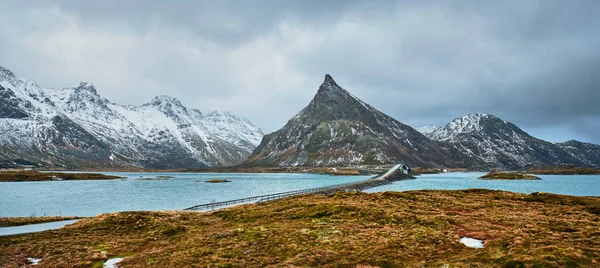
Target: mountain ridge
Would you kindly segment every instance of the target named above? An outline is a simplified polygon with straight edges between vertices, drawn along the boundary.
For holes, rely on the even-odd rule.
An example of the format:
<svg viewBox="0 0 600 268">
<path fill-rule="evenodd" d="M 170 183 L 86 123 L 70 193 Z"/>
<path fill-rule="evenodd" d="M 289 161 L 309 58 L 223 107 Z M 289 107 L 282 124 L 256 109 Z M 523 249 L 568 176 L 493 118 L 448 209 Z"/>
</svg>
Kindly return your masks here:
<svg viewBox="0 0 600 268">
<path fill-rule="evenodd" d="M 330 75 L 325 75 L 325 79 L 308 105 L 288 121 L 283 128 L 264 137 L 261 143 L 243 165 L 250 166 L 262 165 L 269 166 L 325 166 L 363 164 L 388 164 L 400 161 L 408 164 L 428 166 L 442 166 L 446 165 L 465 166 L 471 159 L 458 157 L 461 153 L 441 143 L 430 140 L 414 129 L 386 115 L 339 86 Z"/>
<path fill-rule="evenodd" d="M 178 99 L 164 95 L 155 97 L 147 103 L 139 106 L 115 104 L 99 95 L 95 86 L 87 82 L 82 82 L 76 87 L 43 89 L 34 82 L 17 77 L 12 71 L 0 66 L 0 130 L 4 133 L 0 135 L 0 161 L 5 163 L 17 159 L 52 165 L 64 165 L 76 167 L 138 167 L 161 168 L 200 168 L 236 165 L 245 159 L 258 144 L 257 139 L 263 135 L 261 130 L 246 120 L 231 116 L 226 119 L 232 125 L 214 123 L 217 114 L 207 118 L 198 109 L 187 109 Z M 219 133 L 213 133 L 211 129 L 219 129 Z M 235 125 L 237 121 L 244 122 Z"/>
<path fill-rule="evenodd" d="M 600 166 L 600 146 L 573 141 L 572 143 L 557 144 L 539 139 L 530 135 L 512 123 L 490 114 L 476 113 L 454 119 L 446 125 L 437 129 L 428 135 L 431 139 L 443 142 L 447 142 L 465 154 L 476 157 L 485 162 L 485 166 L 501 168 L 516 168 L 531 165 L 574 165 L 595 167 Z M 591 152 L 585 153 L 576 148 L 587 147 Z"/>
</svg>

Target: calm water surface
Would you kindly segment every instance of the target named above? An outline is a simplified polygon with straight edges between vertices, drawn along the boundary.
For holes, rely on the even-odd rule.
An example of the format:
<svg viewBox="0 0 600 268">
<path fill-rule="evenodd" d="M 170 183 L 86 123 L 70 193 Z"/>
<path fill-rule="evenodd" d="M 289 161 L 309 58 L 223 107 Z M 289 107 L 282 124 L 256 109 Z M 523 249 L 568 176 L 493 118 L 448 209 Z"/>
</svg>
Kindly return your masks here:
<svg viewBox="0 0 600 268">
<path fill-rule="evenodd" d="M 386 185 L 366 190 L 366 192 L 400 191 L 430 189 L 447 190 L 456 190 L 474 188 L 479 188 L 517 192 L 523 193 L 542 192 L 581 196 L 600 196 L 600 175 L 537 175 L 543 180 L 478 180 L 477 178 L 487 174 L 476 172 L 462 173 L 457 173 L 429 174 L 418 176 L 416 180 L 412 180 L 396 182 L 390 185 Z"/>
<path fill-rule="evenodd" d="M 145 210 L 180 210 L 194 205 L 274 193 L 345 183 L 367 179 L 372 176 L 335 176 L 311 174 L 238 174 L 186 173 L 139 173 L 117 172 L 103 172 L 103 174 L 120 176 L 128 178 L 124 180 L 70 181 L 21 182 L 0 182 L 0 217 L 13 216 L 41 216 L 45 215 L 92 216 L 103 213 L 122 211 Z M 153 178 L 157 176 L 174 176 L 168 180 L 136 180 L 140 177 Z M 215 178 L 231 180 L 229 183 L 207 183 L 203 181 Z"/>
<path fill-rule="evenodd" d="M 177 210 L 189 207 L 194 205 L 273 193 L 304 189 L 368 179 L 372 176 L 334 176 L 310 174 L 221 174 L 199 173 L 104 173 L 128 178 L 123 180 L 85 181 L 14 182 L 0 182 L 0 216 L 39 216 L 48 215 L 91 216 L 108 212 L 142 210 Z M 600 175 L 568 176 L 541 175 L 542 180 L 532 181 L 515 181 L 477 180 L 485 173 L 446 173 L 419 176 L 417 180 L 401 181 L 388 185 L 370 189 L 366 192 L 401 191 L 427 189 L 446 189 L 451 190 L 475 188 L 484 188 L 526 193 L 537 192 L 546 192 L 582 196 L 600 196 Z M 169 180 L 136 180 L 141 177 L 153 177 L 166 175 L 176 177 Z M 227 179 L 231 183 L 205 183 L 204 181 L 212 178 Z"/>
</svg>

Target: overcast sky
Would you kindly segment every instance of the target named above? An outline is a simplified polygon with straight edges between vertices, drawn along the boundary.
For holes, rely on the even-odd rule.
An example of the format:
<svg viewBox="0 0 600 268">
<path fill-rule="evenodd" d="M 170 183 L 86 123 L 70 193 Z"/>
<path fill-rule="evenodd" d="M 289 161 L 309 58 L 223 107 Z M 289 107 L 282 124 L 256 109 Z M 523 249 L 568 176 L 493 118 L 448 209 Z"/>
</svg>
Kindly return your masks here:
<svg viewBox="0 0 600 268">
<path fill-rule="evenodd" d="M 102 96 L 116 103 L 138 105 L 149 101 L 155 95 L 169 95 L 180 99 L 184 105 L 204 111 L 226 110 L 250 120 L 267 133 L 277 130 L 309 102 L 328 72 L 343 87 L 368 103 L 402 122 L 415 127 L 432 124 L 441 125 L 468 113 L 483 112 L 494 114 L 519 126 L 534 136 L 552 141 L 581 140 L 600 144 L 600 1 L 526 0 L 502 1 L 324 1 L 320 0 L 226 1 L 101 0 L 95 1 L 42 1 L 0 0 L 0 64 L 22 77 L 36 81 L 43 87 L 72 87 L 85 80 L 93 83 Z"/>
</svg>

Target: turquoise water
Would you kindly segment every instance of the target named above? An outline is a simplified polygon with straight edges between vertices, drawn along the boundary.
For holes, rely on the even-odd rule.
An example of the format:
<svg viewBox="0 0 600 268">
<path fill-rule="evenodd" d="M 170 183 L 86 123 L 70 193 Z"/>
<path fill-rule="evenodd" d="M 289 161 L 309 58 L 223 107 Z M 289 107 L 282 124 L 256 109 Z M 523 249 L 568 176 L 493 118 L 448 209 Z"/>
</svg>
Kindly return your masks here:
<svg viewBox="0 0 600 268">
<path fill-rule="evenodd" d="M 600 196 L 600 175 L 538 175 L 543 180 L 478 180 L 477 178 L 486 174 L 477 172 L 461 173 L 429 174 L 418 176 L 416 180 L 401 181 L 386 185 L 366 190 L 366 192 L 401 191 L 429 189 L 450 190 L 456 190 L 474 188 L 479 188 L 517 192 L 523 193 L 544 192 L 580 196 Z"/>
<path fill-rule="evenodd" d="M 71 181 L 19 182 L 0 182 L 0 217 L 15 216 L 41 216 L 46 215 L 91 216 L 109 212 L 143 210 L 178 210 L 200 204 L 289 191 L 364 180 L 372 176 L 335 176 L 311 174 L 238 174 L 186 173 L 140 173 L 111 172 L 102 174 L 121 176 L 128 178 L 124 180 Z M 169 180 L 136 180 L 141 177 L 152 178 L 157 176 L 174 176 Z M 207 183 L 203 181 L 214 178 L 225 179 L 232 181 L 228 183 Z"/>
<path fill-rule="evenodd" d="M 23 234 L 34 233 L 43 231 L 48 230 L 58 229 L 70 224 L 77 222 L 79 220 L 68 220 L 64 221 L 60 221 L 45 223 L 36 224 L 32 224 L 20 226 L 8 227 L 4 227 L 0 228 L 0 236 L 5 236 L 19 234 Z"/>
<path fill-rule="evenodd" d="M 143 210 L 177 210 L 186 208 L 194 205 L 273 193 L 289 191 L 364 180 L 372 176 L 336 176 L 309 174 L 221 174 L 199 173 L 104 173 L 110 175 L 124 176 L 126 180 L 21 182 L 0 182 L 0 217 L 13 216 L 41 216 L 45 215 L 92 216 L 103 213 L 122 211 Z M 483 173 L 446 173 L 419 176 L 417 180 L 399 181 L 392 184 L 370 189 L 366 192 L 397 191 L 428 189 L 447 189 L 452 190 L 474 188 L 484 188 L 526 193 L 537 192 L 546 192 L 582 196 L 600 196 L 600 175 L 566 176 L 541 175 L 542 180 L 532 181 L 513 181 L 477 180 Z M 176 177 L 169 180 L 135 180 L 141 177 L 167 176 Z M 212 178 L 227 179 L 231 183 L 205 183 L 204 181 Z"/>
</svg>

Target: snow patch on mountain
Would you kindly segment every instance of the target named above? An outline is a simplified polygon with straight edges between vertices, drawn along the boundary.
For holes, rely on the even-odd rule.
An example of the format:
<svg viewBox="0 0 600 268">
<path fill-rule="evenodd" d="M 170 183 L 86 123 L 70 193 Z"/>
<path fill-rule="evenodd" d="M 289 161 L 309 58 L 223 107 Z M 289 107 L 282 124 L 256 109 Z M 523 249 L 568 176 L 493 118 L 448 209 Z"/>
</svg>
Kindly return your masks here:
<svg viewBox="0 0 600 268">
<path fill-rule="evenodd" d="M 208 130 L 211 133 L 224 140 L 234 144 L 239 147 L 244 149 L 249 152 L 252 152 L 260 143 L 264 135 L 261 129 L 257 127 L 247 120 L 233 115 L 228 112 L 212 111 L 202 116 L 200 119 L 203 124 Z"/>
<path fill-rule="evenodd" d="M 203 115 L 198 109 L 188 109 L 177 99 L 167 96 L 157 96 L 148 103 L 140 106 L 122 105 L 113 103 L 101 97 L 92 83 L 82 82 L 77 87 L 44 89 L 40 88 L 37 83 L 20 78 L 10 71 L 0 66 L 0 145 L 6 151 L 21 152 L 20 157 L 28 157 L 49 163 L 66 162 L 77 164 L 86 163 L 97 165 L 99 161 L 110 166 L 144 166 L 152 163 L 169 167 L 192 167 L 234 165 L 244 160 L 258 144 L 263 135 L 261 130 L 248 121 L 225 112 Z M 0 158 L 6 158 L 9 153 L 1 153 Z"/>
<path fill-rule="evenodd" d="M 429 137 L 429 135 L 436 131 L 441 127 L 432 125 L 427 125 L 425 126 L 424 126 L 416 128 L 415 129 L 424 135 Z"/>
</svg>

